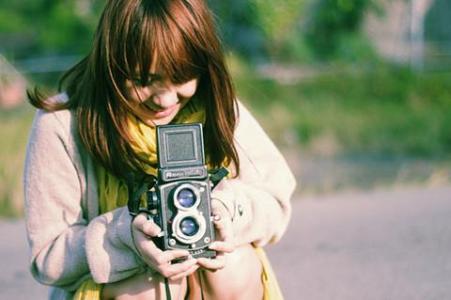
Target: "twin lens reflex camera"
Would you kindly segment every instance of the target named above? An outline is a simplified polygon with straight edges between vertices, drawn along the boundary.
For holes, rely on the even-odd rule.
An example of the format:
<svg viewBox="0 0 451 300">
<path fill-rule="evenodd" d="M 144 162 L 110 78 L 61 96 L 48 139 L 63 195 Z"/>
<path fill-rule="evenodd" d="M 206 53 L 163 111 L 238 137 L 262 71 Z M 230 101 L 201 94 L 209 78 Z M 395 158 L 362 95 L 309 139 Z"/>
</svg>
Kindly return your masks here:
<svg viewBox="0 0 451 300">
<path fill-rule="evenodd" d="M 131 214 L 136 215 L 144 211 L 162 230 L 162 236 L 153 239 L 161 250 L 178 249 L 188 250 L 193 257 L 206 257 L 211 258 L 215 257 L 216 252 L 207 248 L 215 239 L 214 228 L 212 222 L 211 203 L 210 192 L 221 179 L 229 173 L 224 167 L 209 173 L 206 167 L 202 129 L 202 123 L 166 125 L 157 126 L 157 142 L 158 172 L 157 176 L 145 175 L 139 180 L 129 180 L 129 198 L 128 207 Z"/>
</svg>

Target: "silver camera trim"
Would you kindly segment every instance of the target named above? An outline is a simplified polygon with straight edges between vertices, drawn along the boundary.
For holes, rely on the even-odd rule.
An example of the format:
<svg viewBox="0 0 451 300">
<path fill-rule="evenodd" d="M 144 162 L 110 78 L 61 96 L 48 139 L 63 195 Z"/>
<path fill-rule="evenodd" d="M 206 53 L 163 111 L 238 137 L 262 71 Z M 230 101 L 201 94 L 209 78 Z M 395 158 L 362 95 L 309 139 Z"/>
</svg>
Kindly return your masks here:
<svg viewBox="0 0 451 300">
<path fill-rule="evenodd" d="M 197 188 L 191 184 L 187 183 L 183 183 L 176 188 L 173 193 L 173 202 L 174 204 L 177 208 L 178 209 L 182 211 L 188 211 L 192 209 L 197 209 L 200 203 L 201 199 L 200 193 L 198 188 Z M 179 192 L 184 189 L 188 189 L 192 191 L 196 198 L 194 204 L 190 207 L 185 207 L 180 204 L 177 198 Z"/>
<path fill-rule="evenodd" d="M 205 234 L 207 228 L 205 219 L 201 213 L 195 209 L 191 211 L 184 211 L 180 212 L 175 216 L 173 221 L 172 228 L 173 236 L 178 240 L 184 243 L 188 244 L 192 244 L 200 240 Z M 197 233 L 192 236 L 185 235 L 180 228 L 180 224 L 182 220 L 187 217 L 191 217 L 196 221 L 199 226 Z"/>
</svg>

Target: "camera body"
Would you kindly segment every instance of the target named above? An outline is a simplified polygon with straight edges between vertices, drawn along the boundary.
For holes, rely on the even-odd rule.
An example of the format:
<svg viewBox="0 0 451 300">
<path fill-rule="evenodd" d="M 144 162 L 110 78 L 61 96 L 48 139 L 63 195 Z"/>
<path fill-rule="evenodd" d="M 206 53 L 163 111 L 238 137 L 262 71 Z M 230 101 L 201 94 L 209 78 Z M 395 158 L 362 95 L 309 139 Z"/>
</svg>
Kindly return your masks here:
<svg viewBox="0 0 451 300">
<path fill-rule="evenodd" d="M 129 209 L 132 215 L 144 211 L 159 225 L 162 230 L 162 236 L 154 238 L 155 243 L 163 250 L 176 249 L 187 249 L 193 257 L 205 257 L 212 258 L 216 256 L 216 252 L 207 248 L 215 239 L 214 227 L 212 223 L 211 202 L 210 193 L 214 185 L 208 172 L 205 162 L 204 147 L 202 129 L 202 123 L 189 124 L 169 125 L 157 126 L 157 140 L 158 174 L 156 178 L 145 178 L 143 182 L 134 188 L 129 200 Z M 143 194 L 148 206 L 144 208 L 139 207 Z"/>
</svg>

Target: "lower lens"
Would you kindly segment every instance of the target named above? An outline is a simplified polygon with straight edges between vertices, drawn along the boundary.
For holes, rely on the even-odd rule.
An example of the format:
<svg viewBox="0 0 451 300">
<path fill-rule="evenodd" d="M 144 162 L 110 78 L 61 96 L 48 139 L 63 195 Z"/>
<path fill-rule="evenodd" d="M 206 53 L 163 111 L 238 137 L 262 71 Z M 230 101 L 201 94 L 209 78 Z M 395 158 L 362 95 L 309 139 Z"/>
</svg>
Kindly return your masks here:
<svg viewBox="0 0 451 300">
<path fill-rule="evenodd" d="M 185 188 L 184 188 L 180 190 L 176 196 L 176 198 L 179 204 L 183 207 L 188 208 L 193 206 L 196 200 L 196 197 L 194 193 L 191 189 Z"/>
<path fill-rule="evenodd" d="M 180 223 L 180 229 L 182 233 L 188 236 L 192 236 L 196 234 L 197 233 L 199 229 L 199 225 L 195 219 L 191 217 L 185 217 Z"/>
</svg>

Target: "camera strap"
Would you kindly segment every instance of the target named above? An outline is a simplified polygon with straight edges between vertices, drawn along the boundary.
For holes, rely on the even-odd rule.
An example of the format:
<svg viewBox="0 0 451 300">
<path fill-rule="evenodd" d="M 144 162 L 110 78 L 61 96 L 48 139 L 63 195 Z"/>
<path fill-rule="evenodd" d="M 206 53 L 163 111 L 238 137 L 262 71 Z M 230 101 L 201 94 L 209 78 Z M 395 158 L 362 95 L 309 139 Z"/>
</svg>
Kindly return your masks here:
<svg viewBox="0 0 451 300">
<path fill-rule="evenodd" d="M 201 270 L 198 270 L 198 271 L 186 277 L 187 283 L 187 290 L 184 298 L 182 299 L 186 300 L 190 300 L 191 290 L 193 287 L 190 285 L 193 284 L 194 286 L 198 285 L 200 292 L 201 300 L 204 300 L 205 298 L 203 288 L 202 277 Z M 196 273 L 197 275 L 197 284 L 196 281 Z M 197 295 L 197 292 L 194 293 Z"/>
<path fill-rule="evenodd" d="M 164 278 L 165 287 L 166 299 L 168 300 L 172 300 L 172 298 L 169 285 L 169 281 L 167 277 Z M 201 296 L 201 300 L 204 300 L 205 298 L 203 288 L 202 278 L 200 272 L 197 272 L 198 276 L 200 290 Z M 184 298 L 185 300 L 189 300 L 189 296 L 190 292 L 189 281 L 187 277 L 187 292 Z"/>
<path fill-rule="evenodd" d="M 141 202 L 141 198 L 143 194 L 150 189 L 155 185 L 157 180 L 154 176 L 145 174 L 141 178 L 137 179 L 137 175 L 131 172 L 126 179 L 127 180 L 128 194 L 129 196 L 127 204 L 129 212 L 132 217 L 135 217 L 142 211 L 140 206 Z"/>
<path fill-rule="evenodd" d="M 172 300 L 169 284 L 168 279 L 166 276 L 164 279 L 165 287 L 166 299 L 168 300 Z"/>
<path fill-rule="evenodd" d="M 227 168 L 223 167 L 219 168 L 219 169 L 211 171 L 209 178 L 212 184 L 212 188 L 211 189 L 213 190 L 221 180 L 227 176 L 228 176 L 229 172 Z"/>
<path fill-rule="evenodd" d="M 199 282 L 200 289 L 201 295 L 201 299 L 204 300 L 203 285 L 202 281 L 202 277 L 200 273 L 201 272 L 198 272 Z"/>
</svg>

